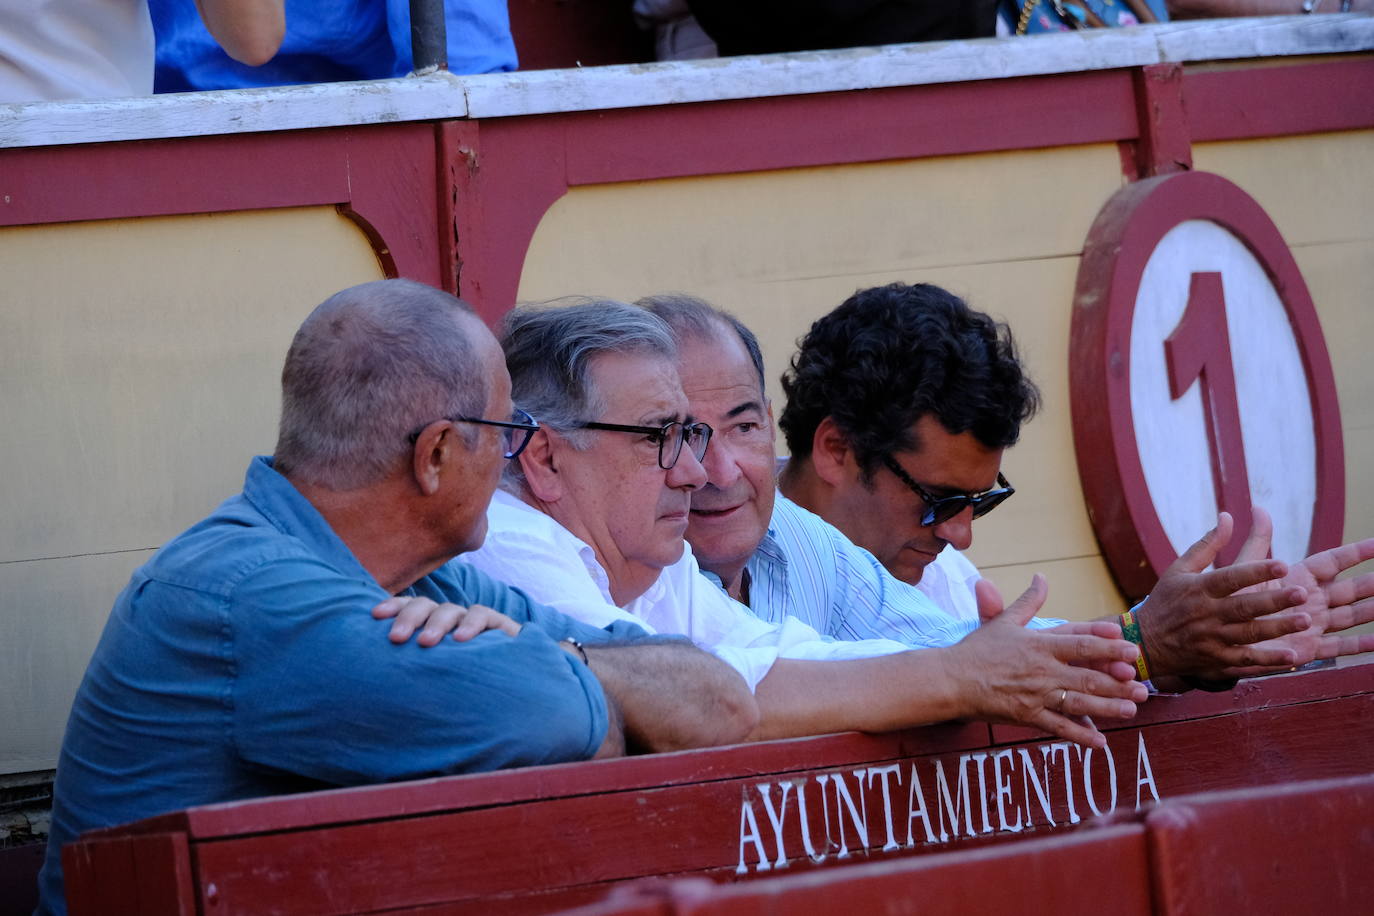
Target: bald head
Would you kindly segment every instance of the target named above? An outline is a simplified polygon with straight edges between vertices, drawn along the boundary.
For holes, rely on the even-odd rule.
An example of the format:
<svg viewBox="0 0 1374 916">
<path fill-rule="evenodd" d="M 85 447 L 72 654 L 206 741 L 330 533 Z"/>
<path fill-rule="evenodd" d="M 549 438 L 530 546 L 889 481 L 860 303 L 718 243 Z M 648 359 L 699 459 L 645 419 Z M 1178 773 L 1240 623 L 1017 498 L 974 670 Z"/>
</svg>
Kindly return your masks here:
<svg viewBox="0 0 1374 916">
<path fill-rule="evenodd" d="M 410 453 L 409 433 L 443 416 L 480 415 L 488 399 L 487 370 L 474 347 L 473 334 L 488 334 L 469 306 L 449 294 L 417 282 L 392 278 L 351 287 L 327 299 L 307 317 L 293 339 L 282 373 L 283 403 L 274 463 L 281 473 L 330 490 L 350 490 L 370 485 L 394 472 Z"/>
</svg>

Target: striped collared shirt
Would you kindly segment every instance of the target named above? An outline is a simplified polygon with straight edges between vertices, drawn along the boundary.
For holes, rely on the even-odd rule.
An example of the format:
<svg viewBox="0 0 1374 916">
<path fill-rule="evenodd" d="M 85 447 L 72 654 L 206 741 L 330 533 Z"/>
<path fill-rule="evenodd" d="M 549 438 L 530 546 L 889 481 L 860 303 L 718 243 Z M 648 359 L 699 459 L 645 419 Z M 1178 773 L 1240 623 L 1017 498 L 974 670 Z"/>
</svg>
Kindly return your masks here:
<svg viewBox="0 0 1374 916">
<path fill-rule="evenodd" d="M 946 646 L 959 641 L 978 625 L 977 617 L 953 616 L 955 609 L 943 610 L 923 591 L 893 577 L 872 554 L 852 543 L 844 534 L 824 520 L 778 493 L 768 531 L 746 568 L 750 580 L 749 606 L 762 619 L 777 623 L 790 614 L 824 634 L 843 640 L 890 639 L 918 648 Z M 1057 625 L 1063 621 L 1035 618 L 1029 626 L 1037 628 Z M 719 586 L 721 580 L 702 571 Z"/>
</svg>

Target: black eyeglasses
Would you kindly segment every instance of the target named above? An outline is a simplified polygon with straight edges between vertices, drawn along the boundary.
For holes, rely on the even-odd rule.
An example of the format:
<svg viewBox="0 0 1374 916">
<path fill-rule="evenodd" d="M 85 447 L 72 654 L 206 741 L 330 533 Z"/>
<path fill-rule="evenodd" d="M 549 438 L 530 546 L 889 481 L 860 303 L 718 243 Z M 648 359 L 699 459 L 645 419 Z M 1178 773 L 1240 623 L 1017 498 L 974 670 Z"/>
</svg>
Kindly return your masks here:
<svg viewBox="0 0 1374 916">
<path fill-rule="evenodd" d="M 888 454 L 881 459 L 886 467 L 923 500 L 925 507 L 919 523 L 926 527 L 942 523 L 956 516 L 967 507 L 973 507 L 973 517 L 977 518 L 987 514 L 1015 492 L 1003 475 L 999 472 L 996 479 L 998 486 L 980 493 L 964 493 L 943 497 L 936 497 L 919 484 Z"/>
<path fill-rule="evenodd" d="M 540 427 L 538 422 L 530 414 L 519 408 L 514 408 L 511 421 L 501 421 L 461 416 L 443 417 L 452 422 L 462 422 L 499 427 L 503 429 L 504 458 L 513 459 L 520 454 Z M 424 428 L 436 421 L 431 421 L 408 435 L 409 441 L 413 447 Z"/>
<path fill-rule="evenodd" d="M 675 421 L 660 427 L 637 426 L 595 422 L 580 423 L 578 428 L 624 432 L 644 435 L 658 444 L 658 462 L 660 469 L 669 470 L 675 466 L 685 443 L 698 461 L 702 460 L 713 432 L 711 427 L 704 423 L 686 423 Z"/>
</svg>

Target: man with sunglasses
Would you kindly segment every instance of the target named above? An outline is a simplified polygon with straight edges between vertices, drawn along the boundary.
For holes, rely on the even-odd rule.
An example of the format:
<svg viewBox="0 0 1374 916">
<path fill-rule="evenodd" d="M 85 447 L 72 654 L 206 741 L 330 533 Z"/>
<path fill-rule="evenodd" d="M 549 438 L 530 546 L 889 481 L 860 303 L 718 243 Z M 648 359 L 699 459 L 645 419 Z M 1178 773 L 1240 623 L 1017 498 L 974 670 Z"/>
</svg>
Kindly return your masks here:
<svg viewBox="0 0 1374 916">
<path fill-rule="evenodd" d="M 1021 369 L 1009 332 L 946 291 L 930 285 L 893 285 L 860 291 L 811 327 L 783 380 L 788 402 L 779 420 L 792 457 L 779 479 L 782 493 L 833 524 L 876 557 L 897 579 L 919 586 L 949 612 L 966 619 L 978 619 L 972 589 L 978 571 L 961 554 L 972 543 L 971 519 L 992 510 L 1014 491 L 999 471 L 1004 450 L 1017 442 L 1021 425 L 1037 411 L 1040 394 Z"/>
<path fill-rule="evenodd" d="M 702 575 L 684 540 L 695 492 L 705 486 L 715 435 L 692 416 L 679 379 L 672 331 L 648 311 L 616 302 L 592 301 L 569 306 L 520 308 L 507 315 L 502 336 L 515 401 L 539 419 L 540 429 L 514 463 L 488 512 L 489 538 L 467 561 L 581 621 L 601 626 L 621 619 L 686 636 L 731 664 L 755 691 L 760 718 L 754 738 L 776 738 L 852 729 L 884 731 L 960 717 L 1026 723 L 1088 746 L 1100 746 L 1103 736 L 1078 716 L 1126 717 L 1146 692 L 1130 682 L 1133 648 L 1109 625 L 1082 624 L 1057 633 L 1035 633 L 1022 625 L 1043 599 L 1043 583 L 1038 583 L 999 620 L 959 639 L 970 627 L 950 625 L 959 635 L 929 633 L 917 644 L 878 639 L 832 640 L 794 616 L 765 622 Z"/>
<path fill-rule="evenodd" d="M 1038 393 L 1023 371 L 1009 330 L 937 286 L 894 284 L 860 291 L 812 325 L 782 382 L 789 401 L 779 420 L 792 456 L 778 480 L 782 494 L 830 522 L 875 556 L 897 578 L 916 585 L 955 615 L 977 620 L 976 569 L 959 552 L 972 544 L 972 521 L 1015 493 L 1000 469 L 1003 451 L 1017 442 L 1021 425 L 1038 409 Z M 1326 551 L 1291 566 L 1265 560 L 1267 530 L 1257 529 L 1235 565 L 1204 573 L 1232 533 L 1226 516 L 1166 572 L 1147 600 L 1121 623 L 1135 641 L 1148 646 L 1149 663 L 1157 673 L 1182 676 L 1195 686 L 1218 687 L 1235 683 L 1229 675 L 1255 673 L 1374 648 L 1374 638 L 1338 634 L 1373 617 L 1374 573 L 1337 583 L 1335 575 L 1374 556 L 1374 538 Z"/>
</svg>

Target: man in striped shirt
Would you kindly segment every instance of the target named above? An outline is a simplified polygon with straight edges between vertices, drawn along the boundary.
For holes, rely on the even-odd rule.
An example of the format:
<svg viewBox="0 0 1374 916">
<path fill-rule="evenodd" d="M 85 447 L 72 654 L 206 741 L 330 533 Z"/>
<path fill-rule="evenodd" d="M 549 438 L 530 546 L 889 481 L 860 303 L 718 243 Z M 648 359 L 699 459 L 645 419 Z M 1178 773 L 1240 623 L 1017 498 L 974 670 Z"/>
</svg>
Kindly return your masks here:
<svg viewBox="0 0 1374 916">
<path fill-rule="evenodd" d="M 1039 396 L 1022 372 L 1008 331 L 938 287 L 897 285 L 861 292 L 814 327 L 785 382 L 790 400 L 782 420 L 793 455 L 775 493 L 772 412 L 765 394 L 762 356 L 754 335 L 735 318 L 689 296 L 658 296 L 639 301 L 672 327 L 678 342 L 680 374 L 692 414 L 717 430 L 704 461 L 708 482 L 694 493 L 687 537 L 702 568 L 730 594 L 768 621 L 792 615 L 839 639 L 886 638 L 911 642 L 929 634 L 932 623 L 920 613 L 919 587 L 944 607 L 972 605 L 977 572 L 955 549 L 971 543 L 971 520 L 1011 494 L 999 470 L 1001 456 L 1035 408 Z M 1205 536 L 1162 578 L 1140 620 L 1157 675 L 1186 675 L 1196 684 L 1226 683 L 1225 670 L 1283 667 L 1374 648 L 1374 637 L 1343 637 L 1336 632 L 1373 617 L 1374 574 L 1336 584 L 1335 574 L 1374 555 L 1374 539 L 1318 555 L 1288 570 L 1283 564 L 1255 562 L 1204 573 L 1230 532 L 1224 527 Z M 934 336 L 951 351 L 933 383 L 915 384 L 908 377 L 924 339 Z M 855 447 L 856 436 L 830 414 L 841 399 L 844 419 L 886 436 L 886 447 Z M 816 327 L 836 351 L 820 372 L 805 346 L 818 338 Z M 964 402 L 913 409 L 911 403 L 933 395 L 960 396 Z M 1285 601 L 1275 594 L 1238 593 L 1257 581 L 1285 589 Z M 813 384 L 797 398 L 802 371 L 831 384 Z M 985 592 L 987 614 L 1001 607 L 993 592 Z M 941 503 L 958 511 L 925 521 Z M 921 332 L 904 332 L 902 317 Z M 910 311 L 920 309 L 923 321 L 911 321 Z M 1268 615 L 1292 604 L 1292 613 Z"/>
</svg>

